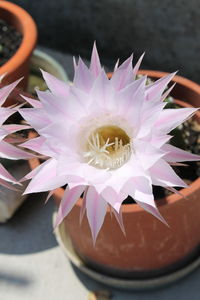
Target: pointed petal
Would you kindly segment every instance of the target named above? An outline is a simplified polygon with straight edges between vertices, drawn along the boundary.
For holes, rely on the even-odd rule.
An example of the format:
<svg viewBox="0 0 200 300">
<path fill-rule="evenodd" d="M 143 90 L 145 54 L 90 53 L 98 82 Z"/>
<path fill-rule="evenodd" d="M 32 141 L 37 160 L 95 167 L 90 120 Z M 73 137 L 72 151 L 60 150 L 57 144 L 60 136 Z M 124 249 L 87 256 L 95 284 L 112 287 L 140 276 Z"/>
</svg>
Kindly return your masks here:
<svg viewBox="0 0 200 300">
<path fill-rule="evenodd" d="M 1 107 L 9 95 L 17 85 L 22 79 L 23 78 L 19 79 L 12 83 L 0 89 L 0 105 Z"/>
<path fill-rule="evenodd" d="M 70 189 L 66 188 L 62 199 L 59 208 L 55 224 L 55 227 L 57 227 L 63 220 L 68 214 L 71 210 L 83 192 L 84 192 L 85 186 L 79 186 L 69 190 Z"/>
<path fill-rule="evenodd" d="M 177 72 L 175 72 L 170 74 L 169 74 L 161 78 L 155 82 L 151 84 L 146 87 L 146 97 L 147 101 L 150 101 L 154 99 L 159 99 L 167 86 L 169 82 L 170 82 Z"/>
<path fill-rule="evenodd" d="M 87 92 L 91 89 L 92 85 L 92 75 L 88 68 L 87 67 L 84 63 L 80 57 L 78 63 L 77 67 L 75 71 L 74 81 L 73 82 L 75 87 L 76 87 L 82 90 Z"/>
<path fill-rule="evenodd" d="M 5 187 L 11 190 L 18 192 L 22 191 L 21 190 L 16 188 L 16 187 L 10 184 L 6 181 L 2 179 L 0 179 L 0 185 Z"/>
<path fill-rule="evenodd" d="M 164 157 L 165 160 L 171 163 L 172 162 L 192 161 L 196 161 L 200 160 L 200 156 L 183 150 L 168 144 L 167 144 L 162 147 L 162 150 L 166 151 L 167 153 Z"/>
<path fill-rule="evenodd" d="M 143 166 L 144 170 L 148 170 L 152 166 L 161 158 L 166 154 L 163 150 L 156 148 L 151 144 L 147 141 L 137 140 L 133 142 L 133 148 L 135 152 L 135 154 L 141 165 Z"/>
<path fill-rule="evenodd" d="M 2 125 L 2 126 L 1 128 L 7 131 L 8 135 L 9 134 L 19 131 L 27 129 L 28 129 L 32 128 L 28 125 L 21 125 L 9 124 L 7 125 Z"/>
<path fill-rule="evenodd" d="M 160 134 L 164 134 L 169 132 L 178 126 L 192 116 L 198 109 L 199 108 L 180 108 L 178 109 L 164 109 L 160 115 L 160 116 L 156 123 L 155 124 L 155 128 L 157 127 Z"/>
<path fill-rule="evenodd" d="M 93 110 L 95 111 L 93 112 L 99 111 L 99 108 L 103 109 L 102 108 L 110 110 L 116 110 L 116 104 L 115 93 L 112 85 L 111 85 L 109 80 L 104 70 L 101 70 L 101 72 L 95 81 L 91 91 L 91 96 L 92 102 L 89 108 L 91 112 Z"/>
<path fill-rule="evenodd" d="M 153 205 L 154 204 L 154 200 L 152 188 L 152 183 L 149 177 L 140 176 L 136 177 L 130 178 L 124 186 L 122 190 L 123 192 L 129 194 L 126 196 L 130 195 L 133 199 L 138 201 L 143 202 L 149 205 Z"/>
<path fill-rule="evenodd" d="M 101 71 L 101 66 L 98 53 L 96 46 L 96 43 L 94 42 L 92 54 L 91 59 L 90 69 L 92 73 L 93 73 L 95 77 L 97 77 Z"/>
<path fill-rule="evenodd" d="M 49 192 L 45 201 L 45 205 L 54 193 L 55 190 L 53 190 Z"/>
<path fill-rule="evenodd" d="M 164 101 L 170 93 L 176 84 L 175 82 L 169 89 L 166 89 L 168 90 L 164 93 L 163 94 L 161 98 L 161 101 Z"/>
<path fill-rule="evenodd" d="M 122 210 L 120 210 L 118 214 L 116 211 L 116 210 L 111 207 L 112 211 L 113 212 L 116 219 L 120 227 L 120 228 L 122 231 L 124 235 L 125 237 L 126 235 L 125 229 L 123 221 Z"/>
<path fill-rule="evenodd" d="M 39 130 L 44 127 L 48 126 L 50 122 L 48 118 L 45 115 L 45 113 L 43 109 L 37 108 L 38 109 L 32 108 L 22 108 L 24 109 L 19 109 L 19 112 L 22 116 L 32 127 L 38 131 Z"/>
<path fill-rule="evenodd" d="M 35 108 L 42 108 L 42 103 L 38 100 L 33 99 L 25 96 L 21 94 L 20 96 L 26 101 L 30 104 Z"/>
<path fill-rule="evenodd" d="M 49 73 L 44 71 L 45 70 L 41 70 L 42 74 L 43 77 L 49 89 L 50 89 L 52 93 L 58 96 L 64 97 L 64 98 L 68 96 L 69 90 L 69 85 L 67 83 L 60 80 L 54 76 Z"/>
<path fill-rule="evenodd" d="M 2 125 L 8 118 L 9 117 L 16 112 L 16 110 L 8 108 L 2 107 L 1 106 L 0 113 L 0 125 Z"/>
<path fill-rule="evenodd" d="M 123 64 L 119 66 L 119 67 L 113 74 L 110 80 L 110 81 L 116 90 L 119 90 L 123 88 L 127 85 L 131 83 L 132 83 L 133 79 L 133 75 L 132 62 L 133 55 L 131 55 Z"/>
<path fill-rule="evenodd" d="M 27 141 L 22 144 L 20 144 L 20 147 L 23 147 L 39 153 L 46 156 L 53 156 L 55 155 L 55 151 L 54 150 L 53 145 L 49 144 L 46 143 L 46 139 L 44 137 L 40 136 L 39 137 L 32 139 L 31 139 Z"/>
<path fill-rule="evenodd" d="M 79 221 L 80 225 L 81 225 L 84 215 L 86 211 L 86 199 L 87 195 L 88 187 L 86 187 L 83 198 L 80 212 L 80 216 Z"/>
<path fill-rule="evenodd" d="M 152 179 L 152 183 L 155 185 L 157 185 L 165 187 L 167 186 L 168 187 L 172 186 L 172 187 L 176 186 L 183 187 L 187 187 L 187 185 L 174 171 L 169 165 L 167 162 L 162 159 L 159 160 L 159 161 L 152 166 L 149 170 Z"/>
<path fill-rule="evenodd" d="M 152 206 L 142 202 L 138 201 L 136 201 L 139 206 L 140 206 L 148 212 L 158 219 L 167 226 L 169 225 L 167 223 L 160 213 L 157 207 L 156 206 Z"/>
<path fill-rule="evenodd" d="M 42 192 L 52 190 L 62 186 L 66 184 L 67 180 L 66 176 L 59 176 L 59 174 L 57 174 L 57 161 L 54 159 L 48 159 L 45 164 L 43 164 L 41 169 L 36 173 L 26 189 L 24 193 L 25 194 L 31 193 Z"/>
<path fill-rule="evenodd" d="M 0 164 L 0 179 L 2 179 L 6 181 L 8 181 L 14 183 L 18 183 L 16 179 L 4 168 L 2 164 Z"/>
<path fill-rule="evenodd" d="M 86 202 L 87 216 L 88 220 L 91 230 L 93 241 L 94 245 L 97 237 L 104 220 L 106 212 L 107 205 L 105 201 L 96 191 L 94 187 L 90 186 L 87 193 Z"/>
<path fill-rule="evenodd" d="M 124 199 L 121 195 L 116 193 L 114 189 L 110 187 L 106 187 L 101 193 L 101 195 L 105 200 L 108 203 L 118 212 L 116 213 L 119 213 L 121 206 L 122 203 Z"/>
<path fill-rule="evenodd" d="M 135 79 L 138 71 L 140 67 L 142 61 L 145 54 L 146 53 L 143 53 L 136 64 L 133 69 L 133 79 Z"/>
<path fill-rule="evenodd" d="M 17 147 L 7 143 L 5 141 L 1 141 L 0 144 L 0 156 L 1 158 L 5 158 L 13 160 L 20 159 L 29 159 L 34 157 L 34 155 L 18 148 Z"/>
</svg>

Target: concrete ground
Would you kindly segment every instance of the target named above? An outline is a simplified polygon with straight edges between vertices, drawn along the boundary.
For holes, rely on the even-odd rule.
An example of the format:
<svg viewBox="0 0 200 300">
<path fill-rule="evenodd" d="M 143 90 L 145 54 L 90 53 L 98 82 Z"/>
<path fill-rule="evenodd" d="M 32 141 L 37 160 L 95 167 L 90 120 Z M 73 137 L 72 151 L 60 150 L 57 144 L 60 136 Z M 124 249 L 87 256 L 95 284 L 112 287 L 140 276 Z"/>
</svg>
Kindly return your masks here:
<svg viewBox="0 0 200 300">
<path fill-rule="evenodd" d="M 32 194 L 24 203 L 8 223 L 0 225 L 0 300 L 81 300 L 88 300 L 89 291 L 98 290 L 110 290 L 113 296 L 112 300 L 154 300 L 158 299 L 165 300 L 175 300 L 178 298 L 184 300 L 200 300 L 200 268 L 185 278 L 167 287 L 156 290 L 136 292 L 135 291 L 129 292 L 111 289 L 96 282 L 74 269 L 62 252 L 57 243 L 54 236 L 52 226 L 52 215 L 54 211 L 54 204 L 52 199 L 44 206 L 44 195 L 40 194 Z M 72 70 L 71 57 L 50 50 L 50 53 L 66 67 L 71 78 Z"/>
</svg>

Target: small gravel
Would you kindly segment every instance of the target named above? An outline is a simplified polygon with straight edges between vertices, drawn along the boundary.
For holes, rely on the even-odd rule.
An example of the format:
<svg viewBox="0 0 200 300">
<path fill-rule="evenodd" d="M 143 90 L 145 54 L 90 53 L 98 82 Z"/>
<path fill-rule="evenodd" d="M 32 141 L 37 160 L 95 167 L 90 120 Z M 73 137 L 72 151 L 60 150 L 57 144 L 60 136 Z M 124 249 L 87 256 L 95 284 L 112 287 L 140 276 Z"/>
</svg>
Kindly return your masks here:
<svg viewBox="0 0 200 300">
<path fill-rule="evenodd" d="M 0 19 L 0 66 L 1 66 L 9 60 L 17 50 L 19 47 L 21 43 L 22 39 L 22 34 L 17 31 L 16 30 L 15 28 L 4 21 L 5 20 Z"/>
</svg>

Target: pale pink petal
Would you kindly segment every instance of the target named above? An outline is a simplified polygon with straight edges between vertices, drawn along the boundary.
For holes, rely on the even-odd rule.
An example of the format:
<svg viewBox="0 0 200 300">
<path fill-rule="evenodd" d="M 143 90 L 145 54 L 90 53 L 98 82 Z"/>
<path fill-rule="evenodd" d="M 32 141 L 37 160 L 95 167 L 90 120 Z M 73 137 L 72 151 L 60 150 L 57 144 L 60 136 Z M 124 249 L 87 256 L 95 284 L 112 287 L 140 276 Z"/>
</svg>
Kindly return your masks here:
<svg viewBox="0 0 200 300">
<path fill-rule="evenodd" d="M 10 184 L 6 181 L 2 179 L 0 179 L 0 185 L 5 187 L 9 189 L 10 190 L 17 191 L 15 192 L 20 192 L 21 190 Z"/>
<path fill-rule="evenodd" d="M 147 204 L 152 205 L 154 204 L 154 199 L 152 189 L 152 183 L 149 177 L 139 176 L 138 177 L 134 177 L 128 180 L 124 186 L 122 190 L 123 192 L 128 194 L 127 196 L 129 195 L 135 200 L 143 202 Z"/>
<path fill-rule="evenodd" d="M 16 112 L 14 109 L 7 108 L 3 107 L 1 107 L 0 112 L 0 125 L 2 125 L 8 118 L 9 117 Z"/>
<path fill-rule="evenodd" d="M 172 162 L 192 161 L 196 161 L 200 160 L 200 156 L 195 154 L 190 153 L 178 148 L 168 144 L 167 144 L 162 147 L 162 150 L 166 151 L 167 153 L 164 157 L 165 160 L 171 163 Z"/>
<path fill-rule="evenodd" d="M 35 108 L 42 108 L 42 103 L 38 100 L 33 99 L 25 96 L 21 94 L 21 97 L 25 100 Z"/>
<path fill-rule="evenodd" d="M 82 90 L 87 92 L 91 89 L 93 80 L 92 75 L 90 71 L 84 63 L 80 57 L 78 63 L 76 70 L 75 68 L 75 73 L 74 80 L 73 82 L 76 87 Z"/>
<path fill-rule="evenodd" d="M 143 77 L 135 81 L 134 82 L 123 89 L 121 89 L 119 93 L 116 95 L 116 99 L 114 99 L 115 103 L 115 106 L 117 106 L 119 115 L 123 115 L 123 116 L 129 123 L 134 129 L 134 134 L 136 135 L 138 130 L 141 126 L 141 121 L 142 105 L 145 99 L 144 90 L 146 79 L 145 75 Z"/>
<path fill-rule="evenodd" d="M 43 155 L 49 156 L 53 156 L 58 152 L 54 151 L 55 146 L 54 144 L 54 149 L 52 144 L 52 147 L 50 143 L 47 144 L 45 138 L 41 136 L 38 137 L 33 139 L 31 139 L 22 144 L 20 144 L 20 146 L 31 150 L 39 153 Z"/>
<path fill-rule="evenodd" d="M 49 192 L 45 201 L 45 205 L 54 193 L 55 191 L 55 190 L 53 190 Z"/>
<path fill-rule="evenodd" d="M 173 137 L 169 135 L 163 135 L 159 136 L 153 135 L 151 138 L 150 142 L 157 148 L 160 148 L 161 147 L 166 143 Z"/>
<path fill-rule="evenodd" d="M 4 168 L 2 164 L 0 164 L 0 179 L 10 182 L 19 184 L 15 178 Z"/>
<path fill-rule="evenodd" d="M 164 109 L 160 115 L 160 116 L 156 123 L 155 122 L 155 126 L 161 135 L 169 132 L 178 126 L 192 116 L 198 109 L 199 108 L 180 108 L 178 109 Z"/>
<path fill-rule="evenodd" d="M 88 188 L 87 186 L 86 189 L 85 189 L 82 201 L 81 209 L 80 210 L 80 214 L 79 221 L 80 225 L 81 225 L 84 215 L 86 211 L 86 199 Z"/>
<path fill-rule="evenodd" d="M 113 73 L 114 72 L 116 72 L 119 66 L 119 59 L 118 59 L 114 67 Z"/>
<path fill-rule="evenodd" d="M 50 123 L 49 119 L 47 118 L 45 113 L 43 109 L 37 108 L 38 109 L 32 108 L 22 108 L 24 109 L 19 109 L 19 112 L 22 116 L 32 127 L 38 131 L 39 130 L 44 127 L 48 126 Z"/>
<path fill-rule="evenodd" d="M 127 85 L 133 82 L 133 74 L 132 63 L 133 55 L 131 55 L 123 64 L 119 66 L 119 67 L 113 74 L 110 80 L 110 81 L 116 90 L 119 90 L 123 88 Z"/>
<path fill-rule="evenodd" d="M 148 170 L 153 165 L 162 157 L 166 154 L 164 151 L 155 147 L 150 143 L 147 141 L 137 140 L 133 142 L 133 148 L 135 152 L 136 157 L 139 161 L 142 166 L 143 166 L 144 170 Z"/>
<path fill-rule="evenodd" d="M 140 206 L 145 210 L 151 214 L 158 219 L 167 226 L 169 225 L 167 223 L 160 213 L 157 207 L 156 206 L 152 206 L 142 202 L 138 201 L 136 201 L 138 204 Z"/>
<path fill-rule="evenodd" d="M 38 174 L 41 169 L 44 168 L 45 165 L 49 164 L 49 161 L 48 160 L 38 166 L 30 172 L 24 176 L 24 177 L 19 180 L 19 182 L 24 182 L 24 181 L 32 179 L 36 174 Z"/>
<path fill-rule="evenodd" d="M 7 143 L 5 141 L 1 141 L 0 144 L 0 156 L 3 158 L 12 159 L 10 160 L 23 159 L 29 159 L 34 157 L 34 155 L 18 148 L 17 147 Z"/>
<path fill-rule="evenodd" d="M 101 196 L 105 199 L 105 201 L 108 203 L 119 213 L 121 206 L 122 203 L 124 199 L 121 195 L 116 193 L 116 192 L 113 188 L 109 187 L 107 187 L 101 192 Z"/>
<path fill-rule="evenodd" d="M 169 74 L 164 77 L 161 78 L 146 87 L 146 97 L 147 101 L 149 101 L 160 98 L 161 96 L 168 84 L 172 79 L 175 76 L 176 72 Z"/>
<path fill-rule="evenodd" d="M 71 189 L 66 188 L 62 199 L 60 204 L 56 220 L 55 225 L 56 228 L 63 220 L 68 214 L 71 210 L 83 192 L 84 192 L 85 186 L 78 186 L 78 187 Z"/>
<path fill-rule="evenodd" d="M 125 229 L 123 221 L 122 210 L 120 210 L 118 214 L 116 211 L 116 210 L 111 207 L 111 211 L 112 211 L 120 227 L 120 228 L 122 231 L 124 235 L 125 237 L 126 235 Z"/>
<path fill-rule="evenodd" d="M 164 101 L 168 96 L 176 84 L 175 82 L 169 89 L 166 89 L 168 90 L 164 93 L 163 94 L 161 98 L 161 101 Z"/>
<path fill-rule="evenodd" d="M 64 97 L 64 98 L 68 96 L 69 91 L 69 87 L 68 83 L 62 81 L 57 78 L 49 73 L 44 71 L 40 69 L 42 73 L 44 79 L 48 87 L 51 91 L 54 94 L 60 97 Z"/>
<path fill-rule="evenodd" d="M 20 79 L 19 79 L 12 83 L 8 85 L 1 88 L 0 91 L 0 105 L 1 107 L 9 95 L 17 85 L 22 79 L 21 77 Z"/>
<path fill-rule="evenodd" d="M 89 106 L 90 111 L 98 112 L 102 108 L 106 110 L 116 110 L 116 99 L 114 98 L 115 94 L 114 90 L 111 84 L 110 83 L 108 78 L 104 70 L 103 69 L 95 81 L 92 89 L 90 94 L 92 103 L 91 102 L 90 108 Z"/>
<path fill-rule="evenodd" d="M 136 64 L 133 69 L 133 79 L 135 79 L 139 69 L 142 61 L 145 54 L 146 53 L 143 53 Z"/>
<path fill-rule="evenodd" d="M 25 194 L 31 193 L 42 192 L 55 189 L 66 184 L 67 180 L 66 176 L 60 176 L 57 172 L 57 161 L 54 159 L 50 159 L 46 162 L 45 166 L 43 163 L 41 170 L 40 168 L 39 170 L 29 184 L 24 193 Z"/>
<path fill-rule="evenodd" d="M 27 129 L 28 129 L 32 128 L 28 125 L 21 125 L 9 124 L 7 125 L 2 125 L 2 127 L 1 128 L 7 131 L 7 134 L 9 134 L 19 131 Z"/>
<path fill-rule="evenodd" d="M 94 187 L 89 187 L 87 194 L 86 201 L 87 216 L 91 231 L 94 245 L 96 241 L 96 239 L 97 237 L 104 220 L 106 212 L 107 205 L 105 200 L 97 193 Z"/>
<path fill-rule="evenodd" d="M 91 58 L 90 69 L 92 73 L 93 73 L 95 77 L 97 77 L 101 71 L 101 66 L 100 62 L 99 57 L 96 46 L 96 43 L 94 42 L 92 54 Z"/>
<path fill-rule="evenodd" d="M 166 162 L 162 159 L 159 160 L 159 161 L 152 166 L 149 170 L 152 179 L 152 183 L 155 185 L 163 186 L 165 187 L 172 186 L 172 187 L 176 186 L 183 187 L 187 187 L 187 185 L 174 171 L 167 162 Z"/>
</svg>

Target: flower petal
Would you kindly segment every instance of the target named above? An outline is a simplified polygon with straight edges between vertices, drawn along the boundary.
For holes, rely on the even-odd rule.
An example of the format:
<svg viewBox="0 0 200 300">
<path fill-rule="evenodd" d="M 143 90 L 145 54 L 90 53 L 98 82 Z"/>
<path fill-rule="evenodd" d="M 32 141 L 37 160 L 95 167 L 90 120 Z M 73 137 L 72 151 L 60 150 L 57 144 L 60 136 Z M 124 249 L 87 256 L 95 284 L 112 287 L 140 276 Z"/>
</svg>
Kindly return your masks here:
<svg viewBox="0 0 200 300">
<path fill-rule="evenodd" d="M 54 94 L 61 97 L 67 97 L 69 93 L 69 85 L 67 83 L 60 80 L 51 74 L 47 72 L 43 71 L 45 70 L 40 69 L 42 73 L 42 75 L 48 87 L 51 91 Z"/>
<path fill-rule="evenodd" d="M 92 74 L 85 64 L 84 63 L 80 57 L 78 63 L 76 70 L 75 68 L 75 73 L 74 80 L 73 82 L 76 87 L 82 90 L 87 92 L 91 89 L 93 80 L 92 78 Z"/>
<path fill-rule="evenodd" d="M 133 55 L 131 55 L 124 63 L 119 66 L 113 74 L 110 80 L 112 84 L 116 90 L 119 90 L 123 88 L 127 85 L 133 82 L 133 74 L 132 63 Z"/>
<path fill-rule="evenodd" d="M 177 72 L 175 72 L 170 74 L 169 74 L 159 79 L 153 83 L 147 86 L 146 89 L 146 97 L 147 101 L 150 101 L 155 99 L 159 99 L 167 86 L 169 82 L 170 82 Z"/>
<path fill-rule="evenodd" d="M 97 237 L 104 220 L 106 212 L 107 205 L 105 200 L 97 193 L 94 187 L 89 187 L 86 198 L 86 202 L 87 216 L 88 220 L 91 230 L 93 241 L 94 245 Z"/>
<path fill-rule="evenodd" d="M 200 160 L 200 156 L 183 150 L 168 144 L 165 144 L 162 148 L 162 150 L 166 151 L 167 153 L 164 157 L 165 160 L 169 162 L 174 162 L 191 161 L 196 161 Z"/>
<path fill-rule="evenodd" d="M 136 201 L 139 206 L 140 206 L 145 210 L 151 214 L 158 219 L 167 226 L 169 225 L 167 223 L 160 213 L 157 207 L 155 206 L 149 205 L 145 203 L 138 201 Z"/>
<path fill-rule="evenodd" d="M 18 148 L 17 147 L 7 143 L 5 141 L 1 141 L 0 144 L 0 154 L 1 158 L 12 159 L 10 160 L 23 159 L 29 159 L 34 157 L 34 155 Z"/>
<path fill-rule="evenodd" d="M 95 77 L 97 77 L 101 71 L 101 66 L 100 62 L 99 57 L 96 46 L 96 43 L 94 42 L 92 54 L 91 58 L 90 69 L 92 73 L 93 73 Z"/>
<path fill-rule="evenodd" d="M 187 187 L 187 185 L 173 170 L 169 165 L 169 164 L 162 159 L 161 159 L 153 165 L 149 170 L 152 179 L 152 183 L 155 185 L 157 185 L 165 187 L 172 186 L 172 187 L 176 186 L 183 187 Z"/>
<path fill-rule="evenodd" d="M 60 204 L 56 220 L 55 225 L 56 228 L 63 220 L 68 214 L 71 210 L 83 192 L 84 192 L 85 186 L 79 186 L 69 190 L 70 189 L 66 188 L 62 199 Z"/>
<path fill-rule="evenodd" d="M 166 109 L 162 111 L 159 118 L 155 124 L 155 129 L 156 127 L 160 134 L 164 134 L 169 132 L 178 126 L 192 116 L 198 109 L 199 108 L 181 108 L 177 109 Z"/>
<path fill-rule="evenodd" d="M 0 91 L 0 105 L 1 107 L 9 95 L 18 84 L 22 79 L 21 77 L 20 79 L 19 79 L 12 83 L 8 85 L 1 88 Z"/>
<path fill-rule="evenodd" d="M 48 159 L 45 164 L 41 165 L 42 167 L 38 171 L 34 177 L 29 184 L 24 193 L 25 194 L 31 193 L 42 192 L 55 189 L 66 184 L 67 180 L 66 176 L 60 176 L 57 172 L 57 161 L 54 159 Z"/>
</svg>

